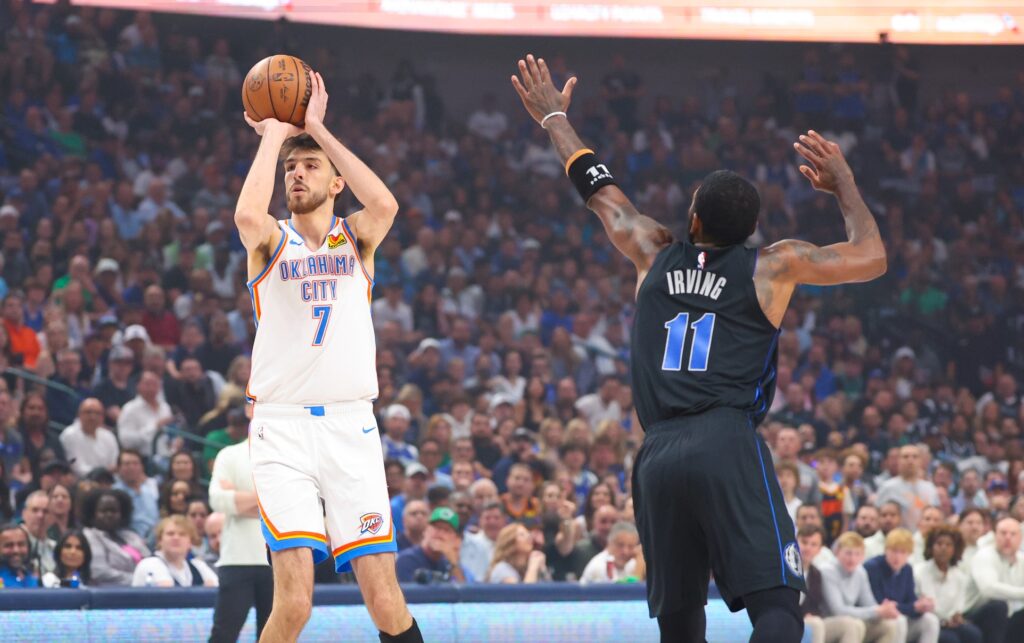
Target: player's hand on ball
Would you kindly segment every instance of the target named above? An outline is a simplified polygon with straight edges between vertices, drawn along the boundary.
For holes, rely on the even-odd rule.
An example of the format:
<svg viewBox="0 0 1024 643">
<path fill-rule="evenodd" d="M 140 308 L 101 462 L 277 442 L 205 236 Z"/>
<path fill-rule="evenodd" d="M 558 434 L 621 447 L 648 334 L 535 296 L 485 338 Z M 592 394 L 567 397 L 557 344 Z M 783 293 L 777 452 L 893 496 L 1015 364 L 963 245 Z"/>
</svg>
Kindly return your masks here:
<svg viewBox="0 0 1024 643">
<path fill-rule="evenodd" d="M 799 135 L 799 141 L 793 144 L 798 153 L 810 162 L 813 168 L 806 165 L 800 165 L 799 170 L 811 183 L 816 190 L 834 194 L 842 186 L 852 184 L 853 180 L 853 174 L 838 144 L 828 141 L 815 131 L 809 130 L 806 135 Z"/>
<path fill-rule="evenodd" d="M 303 133 L 303 129 L 289 123 L 282 122 L 272 118 L 266 118 L 260 121 L 255 121 L 243 112 L 243 116 L 245 120 L 256 132 L 261 137 L 265 135 L 268 130 L 282 130 L 286 134 L 285 138 L 290 138 Z"/>
<path fill-rule="evenodd" d="M 530 53 L 525 60 L 518 60 L 518 66 L 522 80 L 514 74 L 511 78 L 512 84 L 532 118 L 540 124 L 545 116 L 554 112 L 566 112 L 570 104 L 573 90 L 577 82 L 575 77 L 569 78 L 562 90 L 558 90 L 554 85 L 548 67 L 543 59 L 536 59 Z"/>
<path fill-rule="evenodd" d="M 316 72 L 310 72 L 310 77 L 312 89 L 310 98 L 306 109 L 305 124 L 307 127 L 314 124 L 322 124 L 326 113 L 328 98 L 324 82 L 321 75 Z"/>
</svg>

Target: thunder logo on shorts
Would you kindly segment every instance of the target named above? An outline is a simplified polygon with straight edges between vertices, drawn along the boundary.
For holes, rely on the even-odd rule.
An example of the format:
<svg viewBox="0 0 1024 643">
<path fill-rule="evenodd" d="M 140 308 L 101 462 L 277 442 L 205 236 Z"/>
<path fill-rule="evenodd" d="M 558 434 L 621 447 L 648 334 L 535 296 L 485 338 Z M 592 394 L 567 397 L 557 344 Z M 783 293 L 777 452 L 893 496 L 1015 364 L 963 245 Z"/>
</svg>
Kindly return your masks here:
<svg viewBox="0 0 1024 643">
<path fill-rule="evenodd" d="M 361 525 L 359 535 L 370 533 L 368 534 L 377 534 L 383 525 L 383 516 L 379 513 L 367 513 L 360 516 Z"/>
</svg>

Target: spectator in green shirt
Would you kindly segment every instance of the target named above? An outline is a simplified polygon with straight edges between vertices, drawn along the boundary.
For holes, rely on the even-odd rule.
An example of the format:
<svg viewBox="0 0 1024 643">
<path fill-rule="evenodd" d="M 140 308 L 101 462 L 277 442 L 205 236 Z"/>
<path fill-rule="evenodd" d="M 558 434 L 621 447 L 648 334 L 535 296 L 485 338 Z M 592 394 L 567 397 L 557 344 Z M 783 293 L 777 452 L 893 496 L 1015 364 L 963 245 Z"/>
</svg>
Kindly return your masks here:
<svg viewBox="0 0 1024 643">
<path fill-rule="evenodd" d="M 204 459 L 207 464 L 207 470 L 212 470 L 214 460 L 222 448 L 241 442 L 247 438 L 249 422 L 243 409 L 235 408 L 228 411 L 227 418 L 228 423 L 226 428 L 216 430 L 209 433 L 206 437 L 209 443 L 205 446 L 203 454 Z"/>
</svg>

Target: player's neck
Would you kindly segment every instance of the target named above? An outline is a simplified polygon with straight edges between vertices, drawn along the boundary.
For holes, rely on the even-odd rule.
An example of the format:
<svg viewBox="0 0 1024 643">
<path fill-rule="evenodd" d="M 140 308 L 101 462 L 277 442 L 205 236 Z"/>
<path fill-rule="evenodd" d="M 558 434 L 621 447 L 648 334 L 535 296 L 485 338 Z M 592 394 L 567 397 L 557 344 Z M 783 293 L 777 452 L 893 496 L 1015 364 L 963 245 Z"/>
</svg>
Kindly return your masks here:
<svg viewBox="0 0 1024 643">
<path fill-rule="evenodd" d="M 309 213 L 300 215 L 292 214 L 290 220 L 292 227 L 298 232 L 308 245 L 312 244 L 319 247 L 322 243 L 334 224 L 335 215 L 330 207 L 322 207 Z"/>
</svg>

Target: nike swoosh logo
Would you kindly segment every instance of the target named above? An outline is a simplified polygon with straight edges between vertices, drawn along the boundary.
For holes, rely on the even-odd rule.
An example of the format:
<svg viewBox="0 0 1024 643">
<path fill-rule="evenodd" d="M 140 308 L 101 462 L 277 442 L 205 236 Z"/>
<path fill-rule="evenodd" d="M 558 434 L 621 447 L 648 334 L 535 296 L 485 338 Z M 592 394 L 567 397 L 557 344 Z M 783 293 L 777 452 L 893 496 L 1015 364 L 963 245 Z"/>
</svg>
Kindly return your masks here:
<svg viewBox="0 0 1024 643">
<path fill-rule="evenodd" d="M 372 427 L 365 427 L 362 429 L 362 433 L 367 434 L 374 431 L 378 427 L 374 426 L 370 426 Z"/>
<path fill-rule="evenodd" d="M 289 240 L 289 244 L 292 245 L 303 245 L 303 242 L 301 241 L 293 240 Z"/>
</svg>

